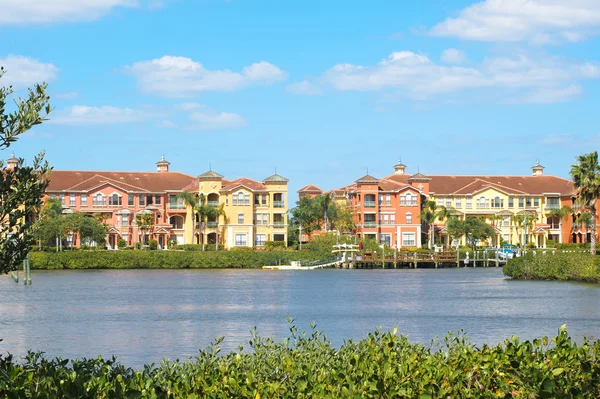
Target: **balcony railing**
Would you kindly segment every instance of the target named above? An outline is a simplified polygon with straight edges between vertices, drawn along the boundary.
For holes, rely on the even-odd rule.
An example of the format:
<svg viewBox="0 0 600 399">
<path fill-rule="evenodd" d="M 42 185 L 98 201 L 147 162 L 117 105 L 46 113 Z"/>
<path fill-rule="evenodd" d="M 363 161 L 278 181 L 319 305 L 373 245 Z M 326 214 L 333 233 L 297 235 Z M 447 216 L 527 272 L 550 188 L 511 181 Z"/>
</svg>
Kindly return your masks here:
<svg viewBox="0 0 600 399">
<path fill-rule="evenodd" d="M 546 204 L 546 207 L 545 205 L 546 210 L 551 210 L 558 209 L 560 208 L 560 204 Z"/>
<path fill-rule="evenodd" d="M 284 201 L 273 201 L 273 204 L 274 208 L 284 208 L 285 206 L 285 205 Z"/>
<path fill-rule="evenodd" d="M 365 221 L 363 224 L 363 227 L 368 228 L 375 228 L 377 226 L 376 222 L 369 222 Z"/>
<path fill-rule="evenodd" d="M 216 221 L 208 221 L 208 223 L 207 224 L 209 228 L 216 228 L 218 224 Z"/>
<path fill-rule="evenodd" d="M 376 202 L 374 201 L 369 201 L 365 200 L 364 203 L 364 207 L 367 208 L 375 208 L 376 204 Z"/>
<path fill-rule="evenodd" d="M 218 207 L 219 206 L 219 202 L 217 201 L 209 201 L 207 202 L 208 206 L 214 207 Z"/>
<path fill-rule="evenodd" d="M 169 203 L 168 205 L 168 209 L 177 210 L 181 210 L 186 208 L 185 205 L 186 204 L 180 203 L 182 204 L 176 203 Z"/>
<path fill-rule="evenodd" d="M 276 228 L 281 228 L 285 227 L 285 222 L 278 221 L 274 221 L 276 222 L 273 222 L 273 226 Z"/>
</svg>

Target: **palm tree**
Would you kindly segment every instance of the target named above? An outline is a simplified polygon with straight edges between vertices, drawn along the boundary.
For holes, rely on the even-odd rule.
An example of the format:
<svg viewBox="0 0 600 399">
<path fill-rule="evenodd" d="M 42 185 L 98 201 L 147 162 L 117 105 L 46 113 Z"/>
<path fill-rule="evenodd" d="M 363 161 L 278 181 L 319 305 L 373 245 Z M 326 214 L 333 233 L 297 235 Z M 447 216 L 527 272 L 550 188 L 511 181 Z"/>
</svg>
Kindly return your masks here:
<svg viewBox="0 0 600 399">
<path fill-rule="evenodd" d="M 196 227 L 195 226 L 195 217 L 197 214 L 198 200 L 198 196 L 195 194 L 187 192 L 182 192 L 177 195 L 177 198 L 182 199 L 184 202 L 185 206 L 191 208 L 192 227 L 191 232 L 192 238 L 190 242 L 192 244 L 194 243 L 195 231 Z"/>
<path fill-rule="evenodd" d="M 563 219 L 567 219 L 574 212 L 572 208 L 566 205 L 564 205 L 560 208 L 553 209 L 548 212 L 548 216 L 553 219 L 558 219 L 559 221 L 559 228 L 561 232 L 561 237 L 562 235 L 562 223 Z"/>
<path fill-rule="evenodd" d="M 143 212 L 136 215 L 136 222 L 141 235 L 140 249 L 145 241 L 148 232 L 154 227 L 154 213 L 147 213 Z"/>
<path fill-rule="evenodd" d="M 328 229 L 328 222 L 330 218 L 335 218 L 336 210 L 335 203 L 332 199 L 331 195 L 327 194 L 317 196 L 314 200 L 314 203 L 317 209 L 317 213 L 318 217 L 323 219 L 324 225 L 324 229 L 327 233 Z"/>
<path fill-rule="evenodd" d="M 218 250 L 219 242 L 219 228 L 218 221 L 220 216 L 223 216 L 225 220 L 226 218 L 226 214 L 224 208 L 224 204 L 222 203 L 217 207 L 209 206 L 209 209 L 210 208 L 208 217 L 210 218 L 214 218 L 217 220 L 216 233 L 216 238 L 215 249 Z"/>
<path fill-rule="evenodd" d="M 454 208 L 448 208 L 444 206 L 437 206 L 436 202 L 432 200 L 427 200 L 424 204 L 423 208 L 420 214 L 420 218 L 422 222 L 429 226 L 429 233 L 428 246 L 431 250 L 434 244 L 434 224 L 436 220 L 443 221 L 448 219 L 454 212 Z"/>
<path fill-rule="evenodd" d="M 590 230 L 591 235 L 590 250 L 591 254 L 596 254 L 596 225 L 597 209 L 596 207 L 597 201 L 600 196 L 600 165 L 598 162 L 598 153 L 595 151 L 588 154 L 581 155 L 577 157 L 577 162 L 571 166 L 570 174 L 573 179 L 575 188 L 577 189 L 577 197 L 590 213 L 591 217 Z"/>
<path fill-rule="evenodd" d="M 434 223 L 436 219 L 436 212 L 437 206 L 436 202 L 432 200 L 427 200 L 424 204 L 420 214 L 420 221 L 428 226 L 428 248 L 431 249 L 433 245 L 434 229 Z"/>
</svg>

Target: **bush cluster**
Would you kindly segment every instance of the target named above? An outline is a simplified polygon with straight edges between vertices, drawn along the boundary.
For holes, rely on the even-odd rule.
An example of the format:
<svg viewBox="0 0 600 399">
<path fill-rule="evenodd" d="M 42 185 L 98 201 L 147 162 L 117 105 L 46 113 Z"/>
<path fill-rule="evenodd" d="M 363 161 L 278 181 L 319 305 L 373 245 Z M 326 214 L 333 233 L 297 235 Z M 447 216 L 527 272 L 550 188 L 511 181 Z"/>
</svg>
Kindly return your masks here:
<svg viewBox="0 0 600 399">
<path fill-rule="evenodd" d="M 30 256 L 32 269 L 46 269 L 50 270 L 63 269 L 157 269 L 161 268 L 170 269 L 199 268 L 259 268 L 266 265 L 288 264 L 292 261 L 303 260 L 320 260 L 320 254 L 306 251 L 270 251 L 266 252 L 244 251 L 165 251 L 129 250 L 127 251 L 74 251 L 53 253 L 49 252 L 32 252 Z"/>
<path fill-rule="evenodd" d="M 504 274 L 515 279 L 564 280 L 570 280 L 600 283 L 600 275 L 599 258 L 588 253 L 557 253 L 553 255 L 549 253 L 544 255 L 539 253 L 534 256 L 531 252 L 527 256 L 511 259 L 504 265 L 503 270 Z"/>
<path fill-rule="evenodd" d="M 30 352 L 20 363 L 11 356 L 0 357 L 0 397 L 13 398 L 244 398 L 488 398 L 597 398 L 600 394 L 600 341 L 578 345 L 572 342 L 563 326 L 556 337 L 522 341 L 513 337 L 494 347 L 485 345 L 478 349 L 462 334 L 446 336 L 443 343 L 429 346 L 410 343 L 406 337 L 396 335 L 396 331 L 372 333 L 358 343 L 348 339 L 338 350 L 319 331 L 301 332 L 291 326 L 291 336 L 282 342 L 260 337 L 255 331 L 247 352 L 242 346 L 236 351 L 220 355 L 220 339 L 188 361 L 164 361 L 157 367 L 153 364 L 136 371 L 121 365 L 114 359 L 106 360 L 102 358 L 77 360 L 45 359 L 41 354 Z"/>
</svg>

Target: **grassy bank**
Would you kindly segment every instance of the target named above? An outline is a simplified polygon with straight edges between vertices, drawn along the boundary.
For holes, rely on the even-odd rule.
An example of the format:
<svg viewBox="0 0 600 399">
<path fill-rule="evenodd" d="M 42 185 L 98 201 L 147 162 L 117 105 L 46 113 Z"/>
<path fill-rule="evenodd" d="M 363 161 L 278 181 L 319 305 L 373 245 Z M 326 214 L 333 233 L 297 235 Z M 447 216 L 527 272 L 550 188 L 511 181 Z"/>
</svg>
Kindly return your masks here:
<svg viewBox="0 0 600 399">
<path fill-rule="evenodd" d="M 40 354 L 31 353 L 22 360 L 0 356 L 0 397 L 13 398 L 239 398 L 464 398 L 595 398 L 600 394 L 600 342 L 577 345 L 572 342 L 563 327 L 552 341 L 547 338 L 521 342 L 514 337 L 497 346 L 476 348 L 463 336 L 447 336 L 443 345 L 431 347 L 410 343 L 407 338 L 391 332 L 375 332 L 359 342 L 347 341 L 337 350 L 316 330 L 303 335 L 292 326 L 290 337 L 281 344 L 255 335 L 249 343 L 249 351 L 241 349 L 227 354 L 219 354 L 218 342 L 186 362 L 164 362 L 159 366 L 149 365 L 137 371 L 112 361 L 99 358 L 69 362 L 62 359 L 46 359 Z"/>
<path fill-rule="evenodd" d="M 600 261 L 598 256 L 594 256 L 587 253 L 558 253 L 554 255 L 540 255 L 534 256 L 530 255 L 509 260 L 503 268 L 503 273 L 507 276 L 517 279 L 552 280 L 565 280 L 591 282 L 600 283 L 600 269 L 599 265 Z"/>
<path fill-rule="evenodd" d="M 273 251 L 267 252 L 245 251 L 160 251 L 139 250 L 135 251 L 113 251 L 99 250 L 95 251 L 36 252 L 30 253 L 31 265 L 32 269 L 52 270 L 65 269 L 153 269 L 218 268 L 259 268 L 265 265 L 274 265 L 278 262 L 288 264 L 292 261 L 303 260 L 307 261 L 321 259 L 324 255 L 310 251 Z"/>
</svg>

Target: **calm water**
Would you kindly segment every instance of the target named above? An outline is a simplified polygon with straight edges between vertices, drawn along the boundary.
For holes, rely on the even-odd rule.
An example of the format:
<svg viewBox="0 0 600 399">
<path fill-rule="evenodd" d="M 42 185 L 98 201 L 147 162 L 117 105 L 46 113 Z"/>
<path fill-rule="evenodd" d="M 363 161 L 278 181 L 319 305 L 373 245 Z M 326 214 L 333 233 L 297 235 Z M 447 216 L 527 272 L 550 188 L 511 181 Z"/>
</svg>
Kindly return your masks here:
<svg viewBox="0 0 600 399">
<path fill-rule="evenodd" d="M 378 327 L 390 328 L 396 325 L 401 333 L 408 334 L 412 340 L 425 343 L 452 330 L 464 329 L 475 343 L 496 343 L 513 334 L 529 339 L 544 335 L 554 335 L 561 324 L 569 323 L 571 335 L 579 339 L 584 336 L 600 338 L 600 286 L 575 283 L 510 281 L 504 278 L 499 268 L 479 269 L 408 270 L 327 270 L 286 272 L 254 270 L 144 271 L 87 271 L 33 272 L 33 286 L 16 285 L 8 276 L 0 276 L 0 339 L 0 352 L 21 355 L 29 349 L 45 351 L 48 355 L 69 358 L 117 355 L 124 364 L 136 366 L 166 358 L 184 358 L 207 346 L 216 336 L 225 336 L 224 347 L 230 349 L 248 340 L 252 326 L 257 326 L 261 334 L 284 338 L 288 333 L 287 316 L 295 317 L 297 326 L 306 329 L 313 320 L 337 346 L 346 338 L 361 338 Z"/>
</svg>

